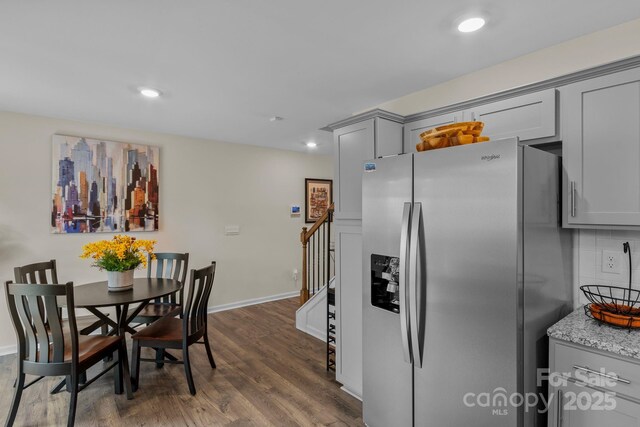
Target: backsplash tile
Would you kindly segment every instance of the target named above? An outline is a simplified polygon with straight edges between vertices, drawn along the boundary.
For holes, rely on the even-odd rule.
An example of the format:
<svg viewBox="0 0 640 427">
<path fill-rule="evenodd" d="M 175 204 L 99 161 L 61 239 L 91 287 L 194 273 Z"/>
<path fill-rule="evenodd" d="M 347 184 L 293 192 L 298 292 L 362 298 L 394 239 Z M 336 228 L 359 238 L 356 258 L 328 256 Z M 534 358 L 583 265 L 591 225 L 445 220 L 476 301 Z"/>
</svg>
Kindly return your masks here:
<svg viewBox="0 0 640 427">
<path fill-rule="evenodd" d="M 618 230 L 582 230 L 575 230 L 578 235 L 578 281 L 577 286 L 588 285 L 607 285 L 627 287 L 629 278 L 629 267 L 628 254 L 623 253 L 623 243 L 629 241 L 632 253 L 632 287 L 640 290 L 640 231 Z M 621 264 L 620 269 L 620 274 L 607 273 L 602 271 L 602 250 L 618 253 Z M 576 306 L 588 303 L 583 294 L 577 290 L 579 294 L 579 301 L 575 301 Z"/>
</svg>

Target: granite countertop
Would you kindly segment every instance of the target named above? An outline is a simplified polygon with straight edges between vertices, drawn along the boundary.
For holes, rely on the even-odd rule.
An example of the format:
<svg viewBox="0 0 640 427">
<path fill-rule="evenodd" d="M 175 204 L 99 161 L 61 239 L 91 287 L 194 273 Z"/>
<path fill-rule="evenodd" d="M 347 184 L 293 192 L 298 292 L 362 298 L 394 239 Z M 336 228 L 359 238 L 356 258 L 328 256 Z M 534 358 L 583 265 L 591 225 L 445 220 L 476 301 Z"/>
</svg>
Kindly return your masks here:
<svg viewBox="0 0 640 427">
<path fill-rule="evenodd" d="M 547 331 L 548 336 L 556 339 L 570 342 L 636 359 L 640 359 L 640 329 L 632 329 L 632 330 L 610 327 L 586 316 L 582 306 L 549 328 Z"/>
</svg>

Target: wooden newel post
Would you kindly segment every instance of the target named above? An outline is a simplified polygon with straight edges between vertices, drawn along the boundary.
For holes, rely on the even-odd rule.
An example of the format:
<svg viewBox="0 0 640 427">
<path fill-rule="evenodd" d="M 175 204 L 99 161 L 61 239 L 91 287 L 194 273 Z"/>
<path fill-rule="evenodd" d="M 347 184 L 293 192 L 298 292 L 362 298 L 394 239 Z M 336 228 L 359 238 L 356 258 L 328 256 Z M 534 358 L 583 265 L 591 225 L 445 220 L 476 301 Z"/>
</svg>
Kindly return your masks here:
<svg viewBox="0 0 640 427">
<path fill-rule="evenodd" d="M 304 304 L 309 298 L 309 293 L 307 285 L 307 240 L 306 236 L 307 232 L 307 227 L 303 227 L 302 230 L 300 239 L 302 244 L 302 275 L 300 295 L 300 305 Z"/>
</svg>

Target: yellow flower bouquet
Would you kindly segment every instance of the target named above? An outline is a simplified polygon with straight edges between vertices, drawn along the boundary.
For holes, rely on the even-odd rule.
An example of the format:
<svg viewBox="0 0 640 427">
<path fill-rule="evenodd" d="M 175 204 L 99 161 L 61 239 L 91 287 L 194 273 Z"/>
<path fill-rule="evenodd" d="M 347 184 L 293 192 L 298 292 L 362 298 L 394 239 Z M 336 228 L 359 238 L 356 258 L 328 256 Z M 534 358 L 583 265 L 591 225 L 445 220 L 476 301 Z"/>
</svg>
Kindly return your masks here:
<svg viewBox="0 0 640 427">
<path fill-rule="evenodd" d="M 147 262 L 147 253 L 152 259 L 156 259 L 153 250 L 156 240 L 139 240 L 133 237 L 125 235 L 115 235 L 112 240 L 103 240 L 87 244 L 83 246 L 83 252 L 80 257 L 84 259 L 93 258 L 93 266 L 97 267 L 101 270 L 121 272 L 132 270 L 141 265 L 146 268 Z"/>
</svg>

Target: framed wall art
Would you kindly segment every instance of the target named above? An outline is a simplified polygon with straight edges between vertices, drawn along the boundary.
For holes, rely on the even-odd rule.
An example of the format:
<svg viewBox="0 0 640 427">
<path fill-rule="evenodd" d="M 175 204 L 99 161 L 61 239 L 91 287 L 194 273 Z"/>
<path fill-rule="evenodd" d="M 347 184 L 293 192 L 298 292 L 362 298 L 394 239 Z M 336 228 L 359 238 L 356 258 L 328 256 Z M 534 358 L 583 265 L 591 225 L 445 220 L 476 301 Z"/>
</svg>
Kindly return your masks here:
<svg viewBox="0 0 640 427">
<path fill-rule="evenodd" d="M 53 135 L 51 232 L 56 234 L 75 233 L 123 232 L 158 231 L 159 185 L 158 177 L 159 147 L 147 145 L 132 144 L 64 135 Z"/>
<path fill-rule="evenodd" d="M 332 202 L 332 180 L 326 179 L 305 178 L 305 223 L 313 223 L 325 213 Z"/>
</svg>

